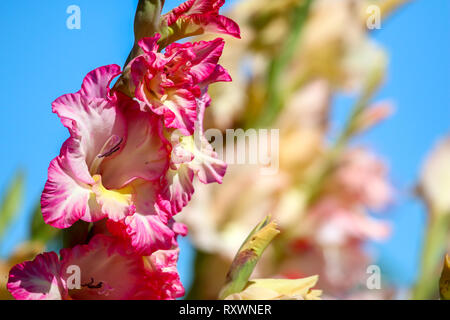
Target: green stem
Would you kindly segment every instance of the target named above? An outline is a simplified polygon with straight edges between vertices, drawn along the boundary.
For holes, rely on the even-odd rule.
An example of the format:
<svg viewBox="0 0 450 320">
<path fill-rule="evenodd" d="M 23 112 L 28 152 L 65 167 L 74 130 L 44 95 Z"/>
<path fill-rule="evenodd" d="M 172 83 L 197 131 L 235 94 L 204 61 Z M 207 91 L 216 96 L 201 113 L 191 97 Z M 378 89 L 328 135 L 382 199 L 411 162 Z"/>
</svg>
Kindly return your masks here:
<svg viewBox="0 0 450 320">
<path fill-rule="evenodd" d="M 198 300 L 202 299 L 201 289 L 202 290 L 204 286 L 202 282 L 203 280 L 201 271 L 204 267 L 205 260 L 207 260 L 207 253 L 201 251 L 196 248 L 195 251 L 195 258 L 193 267 L 195 271 L 193 280 L 191 286 L 189 290 L 183 299 L 192 300 Z"/>
<path fill-rule="evenodd" d="M 329 150 L 324 163 L 317 174 L 316 174 L 308 185 L 307 191 L 306 202 L 305 202 L 307 206 L 313 202 L 320 192 L 323 183 L 333 170 L 336 164 L 356 130 L 356 125 L 361 114 L 369 103 L 369 96 L 363 95 L 354 106 L 350 115 L 342 131 L 339 135 L 336 141 L 330 150 Z"/>
<path fill-rule="evenodd" d="M 371 97 L 375 90 L 375 86 L 370 86 L 368 85 L 361 96 L 352 108 L 351 112 L 343 128 L 332 147 L 328 151 L 324 158 L 323 162 L 306 182 L 305 184 L 300 186 L 304 191 L 305 195 L 305 200 L 302 208 L 305 210 L 312 205 L 319 196 L 322 190 L 325 181 L 333 171 L 336 165 L 349 142 L 357 130 L 357 124 L 360 116 L 368 105 Z M 296 233 L 296 228 L 302 221 L 297 221 L 296 223 L 292 223 L 292 228 L 285 229 L 279 240 L 282 244 L 285 239 L 289 239 L 292 235 Z"/>
<path fill-rule="evenodd" d="M 127 58 L 123 68 L 124 70 L 122 74 L 117 81 L 113 89 L 121 92 L 133 98 L 133 93 L 131 92 L 128 84 L 130 76 L 129 71 L 127 67 L 130 61 L 143 52 L 138 45 L 139 40 L 145 37 L 153 36 L 159 30 L 160 24 L 160 17 L 165 0 L 139 0 L 135 14 L 134 27 L 134 44 Z"/>
<path fill-rule="evenodd" d="M 349 141 L 358 131 L 358 126 L 360 117 L 368 106 L 372 97 L 382 81 L 384 69 L 383 70 L 384 63 L 380 60 L 371 71 L 360 96 L 353 107 L 348 119 L 337 139 L 335 143 L 329 151 L 325 159 L 324 164 L 320 167 L 318 172 L 307 185 L 306 198 L 305 205 L 308 206 L 316 199 L 320 192 L 324 181 L 333 170 L 337 162 L 344 151 Z"/>
<path fill-rule="evenodd" d="M 284 103 L 282 86 L 282 75 L 291 61 L 297 47 L 303 27 L 309 12 L 309 9 L 313 0 L 306 0 L 302 2 L 302 4 L 297 6 L 293 14 L 290 31 L 287 39 L 283 46 L 279 55 L 273 59 L 269 67 L 267 87 L 267 102 L 264 108 L 264 112 L 255 124 L 259 127 L 266 126 L 271 123 L 281 110 Z"/>
</svg>

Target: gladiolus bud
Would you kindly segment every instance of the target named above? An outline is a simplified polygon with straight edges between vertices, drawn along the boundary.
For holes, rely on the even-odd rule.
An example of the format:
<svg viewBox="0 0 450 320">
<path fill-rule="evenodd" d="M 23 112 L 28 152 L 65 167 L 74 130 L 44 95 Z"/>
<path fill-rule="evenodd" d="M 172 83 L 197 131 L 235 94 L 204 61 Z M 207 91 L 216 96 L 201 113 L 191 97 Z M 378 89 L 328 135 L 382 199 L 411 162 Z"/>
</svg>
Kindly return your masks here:
<svg viewBox="0 0 450 320">
<path fill-rule="evenodd" d="M 137 9 L 135 17 L 134 26 L 135 41 L 136 43 L 141 39 L 145 37 L 151 37 L 159 30 L 161 13 L 164 4 L 164 0 L 140 0 Z"/>
<path fill-rule="evenodd" d="M 356 125 L 356 130 L 360 132 L 366 131 L 372 128 L 390 116 L 391 116 L 394 111 L 393 106 L 388 102 L 382 102 L 377 104 L 376 104 L 369 108 L 364 111 L 360 116 Z"/>
<path fill-rule="evenodd" d="M 227 297 L 231 294 L 242 291 L 245 287 L 252 272 L 263 252 L 276 235 L 280 232 L 277 228 L 276 222 L 269 222 L 271 217 L 266 217 L 261 223 L 257 225 L 244 242 L 236 255 L 233 261 L 227 276 L 227 282 L 221 292 L 220 297 L 224 298 Z"/>
</svg>

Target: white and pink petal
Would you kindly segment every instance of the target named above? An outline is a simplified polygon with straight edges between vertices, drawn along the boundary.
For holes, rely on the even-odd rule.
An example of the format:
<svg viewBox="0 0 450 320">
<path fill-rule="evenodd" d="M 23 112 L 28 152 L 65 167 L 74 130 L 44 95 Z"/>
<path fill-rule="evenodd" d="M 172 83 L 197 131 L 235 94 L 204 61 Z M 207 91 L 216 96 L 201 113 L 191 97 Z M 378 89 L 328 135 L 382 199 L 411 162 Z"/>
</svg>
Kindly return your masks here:
<svg viewBox="0 0 450 320">
<path fill-rule="evenodd" d="M 53 252 L 40 254 L 32 261 L 28 261 L 15 265 L 10 272 L 7 287 L 9 291 L 16 300 L 61 300 L 67 298 L 67 289 L 64 281 L 61 277 L 60 262 L 57 254 Z"/>
<path fill-rule="evenodd" d="M 198 83 L 208 78 L 214 71 L 216 67 L 223 50 L 224 46 L 224 40 L 221 38 L 216 38 L 215 40 L 209 41 L 203 41 L 197 42 L 192 45 L 195 55 L 195 57 L 192 61 L 192 66 L 190 72 Z"/>
<path fill-rule="evenodd" d="M 149 287 L 153 292 L 157 293 L 155 298 L 160 300 L 175 299 L 183 296 L 185 291 L 180 279 L 177 269 L 177 262 L 179 254 L 179 248 L 178 247 L 168 250 L 159 250 L 155 252 L 149 257 L 147 259 L 152 270 L 150 277 L 153 281 L 149 281 Z"/>
<path fill-rule="evenodd" d="M 196 14 L 191 16 L 192 23 L 199 26 L 203 28 L 204 32 L 219 33 L 229 35 L 234 37 L 240 39 L 240 29 L 237 23 L 231 19 L 221 15 L 204 15 Z"/>
<path fill-rule="evenodd" d="M 136 179 L 142 179 L 148 181 L 153 181 L 157 180 L 166 172 L 169 165 L 170 149 L 170 144 L 165 138 L 162 132 L 162 124 L 160 118 L 148 112 L 142 112 L 136 104 L 135 108 L 130 108 L 125 111 L 128 131 L 127 134 L 127 139 L 121 151 L 111 157 L 106 158 L 102 163 L 100 167 L 100 174 L 102 175 L 103 183 L 108 189 L 118 189 L 122 188 Z"/>
<path fill-rule="evenodd" d="M 136 211 L 135 213 L 118 222 L 114 222 L 110 220 L 107 221 L 107 227 L 111 233 L 123 239 L 131 245 L 139 254 L 148 255 L 159 249 L 169 249 L 172 245 L 175 234 L 168 224 L 170 217 L 170 212 L 166 212 L 165 208 L 160 205 L 160 187 L 159 182 L 147 182 L 141 180 L 133 182 L 134 196 L 133 201 Z"/>
<path fill-rule="evenodd" d="M 121 73 L 121 67 L 115 64 L 104 66 L 95 69 L 88 73 L 84 79 L 82 85 L 80 92 L 83 96 L 94 98 L 100 98 L 104 99 L 109 98 L 110 89 L 110 85 L 113 79 Z"/>
<path fill-rule="evenodd" d="M 187 135 L 193 134 L 194 130 L 195 121 L 197 117 L 196 106 L 196 99 L 193 93 L 186 89 L 178 89 L 176 90 L 170 90 L 160 104 L 151 106 L 152 111 L 164 117 L 164 125 L 168 128 L 178 129 L 182 134 Z"/>
<path fill-rule="evenodd" d="M 170 27 L 175 23 L 180 23 L 180 19 L 185 24 L 193 24 L 204 29 L 204 31 L 218 32 L 221 33 L 228 34 L 235 37 L 240 38 L 240 33 L 239 26 L 232 20 L 224 16 L 219 15 L 219 11 L 225 2 L 224 0 L 189 0 L 175 8 L 165 15 L 164 14 L 164 19 Z M 185 26 L 186 30 L 190 27 Z"/>
<path fill-rule="evenodd" d="M 45 185 L 41 198 L 41 205 L 43 217 L 45 222 L 50 225 L 57 228 L 65 228 L 69 227 L 74 223 L 83 217 L 87 221 L 93 222 L 101 219 L 104 216 L 97 210 L 96 206 L 90 206 L 90 200 L 93 194 L 88 186 L 78 182 L 72 173 L 64 157 L 60 156 L 51 161 L 48 171 L 48 179 Z"/>
<path fill-rule="evenodd" d="M 162 184 L 163 186 L 161 190 L 160 197 L 159 206 L 165 210 L 163 211 L 170 212 L 171 216 L 172 216 L 180 212 L 190 201 L 194 192 L 193 179 L 194 173 L 186 164 L 180 164 L 177 169 L 169 169 L 164 178 Z"/>
</svg>

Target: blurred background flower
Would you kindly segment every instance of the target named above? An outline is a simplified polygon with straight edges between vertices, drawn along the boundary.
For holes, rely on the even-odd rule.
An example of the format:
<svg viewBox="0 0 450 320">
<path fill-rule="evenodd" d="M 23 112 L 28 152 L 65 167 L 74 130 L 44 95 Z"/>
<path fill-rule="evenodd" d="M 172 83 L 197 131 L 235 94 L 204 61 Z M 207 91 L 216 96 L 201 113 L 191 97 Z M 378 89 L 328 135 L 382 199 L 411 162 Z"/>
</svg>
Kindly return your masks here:
<svg viewBox="0 0 450 320">
<path fill-rule="evenodd" d="M 423 0 L 410 1 L 392 0 L 367 1 L 363 0 L 235 0 L 227 2 L 231 17 L 241 25 L 242 40 L 226 37 L 227 45 L 221 62 L 234 79 L 231 84 L 210 86 L 214 108 L 207 108 L 205 128 L 279 128 L 279 171 L 274 175 L 263 175 L 255 165 L 230 165 L 222 185 L 207 186 L 197 185 L 196 197 L 182 213 L 182 221 L 189 225 L 190 236 L 181 241 L 180 274 L 187 290 L 194 282 L 188 298 L 216 298 L 230 263 L 241 243 L 255 224 L 269 213 L 278 221 L 282 233 L 266 251 L 254 272 L 257 278 L 297 278 L 319 274 L 318 288 L 323 290 L 323 298 L 429 298 L 438 296 L 438 281 L 446 249 L 450 244 L 447 219 L 447 206 L 450 196 L 446 178 L 449 168 L 447 139 L 432 148 L 449 130 L 450 109 L 448 92 L 450 44 L 449 2 L 438 4 Z M 0 279 L 2 284 L 17 255 L 31 258 L 46 246 L 55 251 L 63 237 L 43 223 L 37 203 L 45 181 L 48 163 L 57 153 L 67 134 L 50 111 L 50 104 L 56 97 L 77 87 L 83 75 L 96 66 L 124 62 L 133 41 L 132 22 L 137 1 L 96 1 L 78 0 L 81 11 L 81 30 L 66 29 L 68 1 L 34 3 L 30 1 L 0 4 L 5 16 L 0 23 L 9 49 L 1 51 L 5 76 L 0 80 L 4 91 L 1 109 L 2 150 L 0 183 L 3 199 L 0 215 Z M 382 272 L 382 290 L 367 290 L 367 266 L 377 264 Z M 382 12 L 381 30 L 368 30 L 367 6 L 377 4 Z M 183 1 L 166 1 L 166 8 L 174 7 Z M 20 167 L 26 172 L 12 176 Z M 0 289 L 1 298 L 9 295 Z"/>
</svg>

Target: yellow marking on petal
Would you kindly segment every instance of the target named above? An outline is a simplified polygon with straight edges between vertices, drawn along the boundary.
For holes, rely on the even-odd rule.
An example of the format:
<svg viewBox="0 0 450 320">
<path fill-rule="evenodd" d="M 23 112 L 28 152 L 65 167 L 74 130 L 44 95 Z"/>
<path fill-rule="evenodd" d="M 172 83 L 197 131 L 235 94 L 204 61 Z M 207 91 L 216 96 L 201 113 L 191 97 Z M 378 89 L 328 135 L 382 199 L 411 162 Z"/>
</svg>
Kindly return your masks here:
<svg viewBox="0 0 450 320">
<path fill-rule="evenodd" d="M 194 138 L 191 134 L 191 136 L 181 136 L 180 139 L 180 143 L 184 149 L 192 153 L 195 153 L 196 150 L 195 145 Z"/>
</svg>

